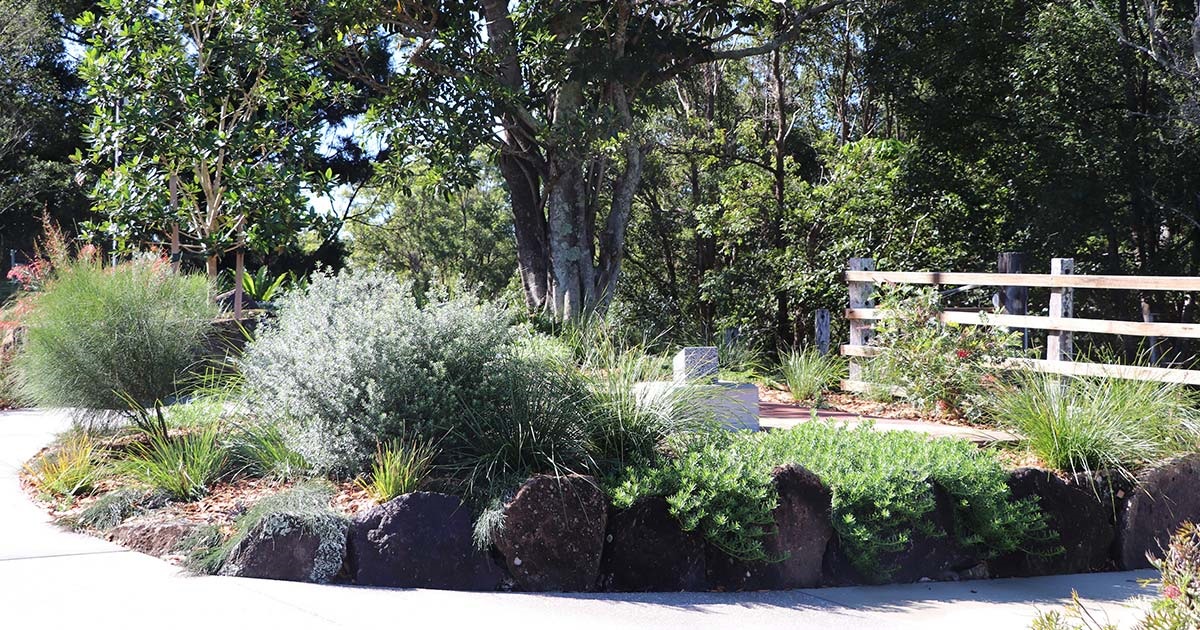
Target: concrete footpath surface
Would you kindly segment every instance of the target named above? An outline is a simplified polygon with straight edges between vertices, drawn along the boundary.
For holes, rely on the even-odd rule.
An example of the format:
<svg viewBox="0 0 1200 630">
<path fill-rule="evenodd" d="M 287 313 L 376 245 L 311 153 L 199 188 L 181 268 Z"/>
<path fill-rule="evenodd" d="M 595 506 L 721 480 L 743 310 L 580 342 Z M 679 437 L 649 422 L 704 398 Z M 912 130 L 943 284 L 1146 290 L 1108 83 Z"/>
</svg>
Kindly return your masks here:
<svg viewBox="0 0 1200 630">
<path fill-rule="evenodd" d="M 737 628 L 892 629 L 1026 629 L 1038 611 L 1062 606 L 1076 588 L 1096 617 L 1130 628 L 1152 592 L 1137 581 L 1154 577 L 1151 571 L 1039 578 L 747 593 L 581 594 L 468 593 L 426 590 L 399 590 L 318 585 L 218 577 L 190 577 L 166 562 L 86 536 L 65 532 L 48 523 L 45 514 L 26 500 L 16 477 L 22 463 L 68 424 L 61 414 L 18 410 L 0 413 L 0 629 L 35 628 L 139 629 L 144 628 L 269 629 L 396 627 L 441 628 L 569 628 L 676 628 L 690 630 Z"/>
</svg>

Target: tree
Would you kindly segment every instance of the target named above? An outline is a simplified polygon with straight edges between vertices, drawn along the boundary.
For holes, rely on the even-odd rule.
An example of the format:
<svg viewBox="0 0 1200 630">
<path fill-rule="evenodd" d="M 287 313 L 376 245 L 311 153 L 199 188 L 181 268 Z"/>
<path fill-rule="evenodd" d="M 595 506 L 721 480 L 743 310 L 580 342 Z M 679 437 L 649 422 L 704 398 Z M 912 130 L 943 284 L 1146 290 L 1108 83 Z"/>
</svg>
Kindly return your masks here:
<svg viewBox="0 0 1200 630">
<path fill-rule="evenodd" d="M 383 185 L 365 193 L 369 197 L 367 214 L 348 222 L 351 264 L 362 267 L 394 271 L 412 281 L 421 299 L 431 287 L 453 288 L 461 281 L 490 299 L 499 298 L 515 278 L 515 251 L 512 239 L 512 220 L 496 168 L 483 166 L 481 179 L 468 189 L 447 189 L 442 174 L 431 168 L 421 168 L 401 186 Z"/>
<path fill-rule="evenodd" d="M 467 158 L 478 145 L 492 146 L 510 197 L 520 274 L 528 306 L 566 320 L 606 306 L 615 292 L 625 252 L 626 231 L 650 142 L 644 128 L 647 110 L 658 96 L 656 88 L 690 68 L 720 59 L 738 59 L 769 53 L 797 37 L 812 19 L 845 1 L 737 2 L 582 2 L 484 0 L 471 2 L 429 3 L 400 1 L 384 20 L 400 66 L 376 109 L 377 119 L 391 123 L 393 148 L 417 147 L 438 166 L 471 170 Z M 366 3 L 354 43 L 370 41 L 378 4 Z"/>
<path fill-rule="evenodd" d="M 1144 7 L 1143 29 L 1135 29 L 1128 19 L 1117 27 L 1121 42 L 1131 46 L 1152 60 L 1182 84 L 1183 94 L 1178 106 L 1181 118 L 1193 124 L 1200 125 L 1200 0 L 1195 3 L 1190 16 L 1174 7 L 1155 0 L 1146 0 Z"/>
<path fill-rule="evenodd" d="M 64 39 L 59 17 L 73 15 L 72 3 L 52 0 L 0 0 L 0 197 L 0 272 L 7 269 L 10 249 L 29 254 L 41 225 L 40 217 L 45 210 L 58 223 L 73 232 L 75 222 L 87 212 L 87 201 L 82 188 L 75 180 L 76 171 L 69 157 L 84 144 L 77 124 L 83 113 L 78 97 L 78 81 L 64 50 Z"/>
<path fill-rule="evenodd" d="M 96 208 L 108 216 L 96 229 L 128 246 L 149 239 L 162 243 L 171 231 L 173 247 L 204 255 L 209 276 L 216 277 L 219 256 L 231 251 L 238 253 L 235 310 L 240 311 L 242 253 L 248 248 L 264 251 L 291 238 L 305 219 L 303 188 L 323 185 L 320 179 L 305 171 L 318 142 L 320 128 L 316 105 L 330 87 L 318 74 L 309 73 L 295 16 L 303 13 L 303 7 L 283 0 L 211 0 L 104 0 L 101 17 L 85 12 L 78 24 L 92 34 L 81 68 L 95 112 L 86 132 L 92 144 L 89 160 L 102 165 L 112 160 L 93 192 Z"/>
</svg>

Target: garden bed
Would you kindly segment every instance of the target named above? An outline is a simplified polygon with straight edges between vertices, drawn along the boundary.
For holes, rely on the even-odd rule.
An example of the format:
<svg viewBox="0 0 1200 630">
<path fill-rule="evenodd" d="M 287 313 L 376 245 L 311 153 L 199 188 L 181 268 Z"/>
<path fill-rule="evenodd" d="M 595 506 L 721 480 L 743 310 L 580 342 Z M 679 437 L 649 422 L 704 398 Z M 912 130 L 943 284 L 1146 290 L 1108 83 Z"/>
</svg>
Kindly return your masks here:
<svg viewBox="0 0 1200 630">
<path fill-rule="evenodd" d="M 249 577 L 337 582 L 373 586 L 482 590 L 603 591 L 755 590 L 880 583 L 879 573 L 865 573 L 850 560 L 831 520 L 831 494 L 827 483 L 800 465 L 779 466 L 770 474 L 779 498 L 763 543 L 766 559 L 748 561 L 735 558 L 696 530 L 684 531 L 664 496 L 641 496 L 617 508 L 592 476 L 536 476 L 527 480 L 503 507 L 504 530 L 483 550 L 474 543 L 472 510 L 457 496 L 435 492 L 412 492 L 378 505 L 354 483 L 331 485 L 321 501 L 333 515 L 332 542 L 316 538 L 300 518 L 291 526 L 267 525 L 268 517 L 252 525 L 214 572 Z M 1141 475 L 1139 488 L 1113 487 L 1104 476 L 1065 478 L 1052 471 L 1025 467 L 1008 472 L 1007 483 L 1013 499 L 1033 499 L 1056 536 L 1032 536 L 1029 543 L 1000 555 L 962 543 L 950 534 L 965 526 L 948 493 L 935 481 L 928 481 L 938 502 L 928 517 L 942 535 L 915 532 L 908 542 L 880 555 L 889 568 L 887 581 L 903 582 L 1039 575 L 1148 567 L 1146 553 L 1154 553 L 1185 520 L 1200 520 L 1200 458 L 1194 456 L 1171 462 Z M 257 504 L 296 492 L 297 483 L 243 477 L 215 484 L 204 498 L 194 501 L 164 501 L 108 527 L 82 530 L 179 564 L 187 564 L 188 541 L 207 526 L 230 533 Z M 69 524 L 99 500 L 94 496 L 77 500 L 66 510 L 61 502 L 47 501 L 27 479 L 24 488 L 58 520 Z M 337 567 L 313 573 L 321 555 L 336 556 Z"/>
</svg>

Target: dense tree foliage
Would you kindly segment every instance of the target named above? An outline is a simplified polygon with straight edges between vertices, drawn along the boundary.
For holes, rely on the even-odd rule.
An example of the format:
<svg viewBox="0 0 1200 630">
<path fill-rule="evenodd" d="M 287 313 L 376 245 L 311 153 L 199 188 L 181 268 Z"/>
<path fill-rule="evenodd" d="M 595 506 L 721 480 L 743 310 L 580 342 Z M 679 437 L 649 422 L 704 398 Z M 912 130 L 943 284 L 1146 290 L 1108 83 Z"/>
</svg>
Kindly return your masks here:
<svg viewBox="0 0 1200 630">
<path fill-rule="evenodd" d="M 113 164 L 103 171 L 93 195 L 97 208 L 108 217 L 97 229 L 123 246 L 172 231 L 173 252 L 181 247 L 205 256 L 209 277 L 216 277 L 218 258 L 226 252 L 251 247 L 260 251 L 287 241 L 303 224 L 302 186 L 320 186 L 303 170 L 319 136 L 316 102 L 324 97 L 328 85 L 308 72 L 302 41 L 290 14 L 291 3 L 218 0 L 211 2 L 110 1 L 102 3 L 103 17 L 85 12 L 78 23 L 90 36 L 80 72 L 87 83 L 94 114 L 87 128 L 93 162 Z"/>
<path fill-rule="evenodd" d="M 6 271 L 10 263 L 9 250 L 29 255 L 35 237 L 41 226 L 40 215 L 45 210 L 59 223 L 69 226 L 84 218 L 88 207 L 84 188 L 75 182 L 76 172 L 68 157 L 83 145 L 81 125 L 85 113 L 78 100 L 79 83 L 65 51 L 63 23 L 77 10 L 72 2 L 45 0 L 0 0 L 0 168 L 0 271 Z"/>
<path fill-rule="evenodd" d="M 528 309 L 562 319 L 602 310 L 643 331 L 689 340 L 714 339 L 732 327 L 771 348 L 805 340 L 816 308 L 838 309 L 846 299 L 839 273 L 850 256 L 873 256 L 881 268 L 987 270 L 1002 250 L 1023 250 L 1037 272 L 1054 256 L 1076 257 L 1078 273 L 1200 274 L 1200 16 L 1192 0 L 965 1 L 871 0 L 820 2 L 398 2 L 316 0 L 306 4 L 256 3 L 251 23 L 277 26 L 294 34 L 221 63 L 235 76 L 254 77 L 255 63 L 266 64 L 274 91 L 247 121 L 288 139 L 321 136 L 302 161 L 283 157 L 293 149 L 267 148 L 269 167 L 244 172 L 265 181 L 326 169 L 352 188 L 332 205 L 308 249 L 331 253 L 346 242 L 355 265 L 384 267 L 412 277 L 415 287 L 464 281 L 495 297 L 519 286 Z M 57 157 L 54 186 L 37 184 L 39 204 L 3 187 L 39 182 L 36 149 L 71 145 L 81 122 L 72 103 L 74 68 L 62 53 L 70 10 L 19 2 L 7 24 L 27 24 L 0 49 L 12 102 L 35 95 L 43 141 L 12 132 L 14 117 L 0 120 L 9 138 L 27 138 L 0 162 L 0 200 L 26 221 L 40 204 L 64 212 L 67 175 Z M 125 56 L 110 95 L 145 105 L 154 133 L 132 134 L 141 168 L 155 175 L 143 198 L 105 192 L 96 201 L 119 230 L 138 230 L 136 207 L 168 208 L 166 174 L 179 170 L 181 197 L 204 197 L 195 169 L 179 169 L 181 147 L 221 130 L 210 119 L 191 128 L 177 121 L 205 120 L 206 102 L 157 62 L 160 46 Z M 1144 305 L 1169 320 L 1196 321 L 1194 296 L 1081 295 L 1078 310 L 1136 319 Z M 247 202 L 260 235 L 291 235 L 308 201 L 289 183 L 289 195 L 271 196 L 259 185 Z M 111 22 L 161 3 L 104 4 L 96 19 Z M 265 149 L 264 137 L 228 137 L 224 150 L 246 156 Z M 241 34 L 233 20 L 214 31 L 215 41 L 237 41 Z M 89 171 L 106 183 L 125 174 L 96 163 Z M 90 60 L 121 49 L 104 40 L 93 43 Z M 225 1 L 177 8 L 196 11 L 243 5 Z M 92 129 L 98 155 L 109 155 L 103 129 Z M 275 263 L 300 265 L 298 256 L 278 253 Z M 153 33 L 117 31 L 113 37 L 137 39 Z M 83 74 L 95 80 L 94 62 L 86 61 Z M 151 213 L 161 234 L 165 215 Z"/>
</svg>

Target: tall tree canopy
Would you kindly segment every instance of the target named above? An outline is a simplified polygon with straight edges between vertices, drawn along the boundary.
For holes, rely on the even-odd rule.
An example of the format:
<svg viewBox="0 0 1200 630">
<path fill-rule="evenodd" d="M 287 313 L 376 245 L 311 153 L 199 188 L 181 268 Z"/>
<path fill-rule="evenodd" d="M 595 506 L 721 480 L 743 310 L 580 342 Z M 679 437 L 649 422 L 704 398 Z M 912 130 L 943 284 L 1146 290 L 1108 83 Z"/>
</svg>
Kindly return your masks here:
<svg viewBox="0 0 1200 630">
<path fill-rule="evenodd" d="M 382 21 L 398 63 L 395 76 L 379 87 L 385 96 L 375 109 L 376 120 L 390 125 L 389 141 L 396 155 L 404 155 L 403 148 L 417 148 L 437 166 L 461 172 L 470 170 L 469 156 L 478 145 L 491 146 L 510 196 L 520 273 L 528 306 L 566 320 L 607 305 L 614 295 L 625 254 L 627 225 L 650 143 L 645 127 L 662 84 L 695 67 L 715 60 L 744 58 L 769 53 L 795 40 L 810 22 L 839 3 L 797 1 L 613 2 L 567 1 L 426 3 L 401 1 L 389 7 Z M 380 5 L 368 3 L 359 16 L 359 36 L 347 37 L 351 44 L 371 41 Z"/>
<path fill-rule="evenodd" d="M 53 0 L 0 0 L 0 176 L 0 272 L 9 266 L 9 249 L 30 255 L 43 210 L 60 223 L 69 226 L 84 218 L 88 206 L 83 187 L 76 183 L 76 170 L 69 158 L 83 144 L 81 126 L 85 112 L 78 99 L 79 83 L 65 50 L 63 20 L 69 20 L 76 10 L 74 2 Z"/>
<path fill-rule="evenodd" d="M 131 245 L 144 245 L 147 238 L 164 242 L 166 233 L 176 230 L 182 233 L 181 248 L 205 256 L 209 275 L 215 277 L 219 257 L 227 251 L 271 248 L 289 240 L 303 224 L 308 205 L 302 193 L 305 186 L 321 186 L 320 180 L 307 171 L 318 143 L 321 122 L 316 109 L 329 87 L 320 75 L 311 71 L 296 17 L 306 8 L 280 0 L 105 0 L 100 17 L 86 12 L 78 22 L 91 35 L 81 70 L 95 114 L 87 129 L 91 144 L 90 160 L 105 169 L 92 195 L 106 219 L 97 226 L 101 233 Z"/>
</svg>

